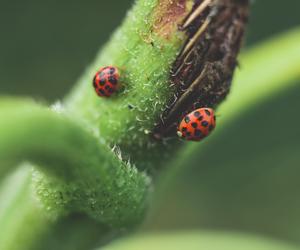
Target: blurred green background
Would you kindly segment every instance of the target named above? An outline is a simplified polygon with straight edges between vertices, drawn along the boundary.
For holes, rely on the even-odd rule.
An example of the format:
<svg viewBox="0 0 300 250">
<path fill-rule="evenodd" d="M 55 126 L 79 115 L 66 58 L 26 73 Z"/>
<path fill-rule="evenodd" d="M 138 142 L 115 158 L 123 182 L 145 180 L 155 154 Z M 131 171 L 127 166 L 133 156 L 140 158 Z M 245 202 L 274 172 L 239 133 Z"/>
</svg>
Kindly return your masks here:
<svg viewBox="0 0 300 250">
<path fill-rule="evenodd" d="M 193 156 L 183 168 L 178 178 L 170 182 L 162 199 L 157 201 L 148 220 L 144 226 L 144 230 L 197 228 L 234 230 L 258 233 L 279 238 L 300 242 L 300 201 L 299 196 L 300 180 L 300 120 L 297 116 L 300 99 L 300 87 L 280 94 L 240 116 L 239 120 L 229 126 L 226 133 L 213 138 L 208 142 L 204 142 L 198 155 Z M 64 96 L 94 57 L 99 48 L 109 37 L 114 28 L 118 26 L 132 2 L 128 0 L 69 1 L 37 0 L 20 1 L 0 0 L 0 91 L 1 95 L 28 95 L 51 102 Z M 269 37 L 296 26 L 300 24 L 299 10 L 300 1 L 296 0 L 277 1 L 267 0 L 258 0 L 253 2 L 251 18 L 245 45 L 249 47 Z"/>
<path fill-rule="evenodd" d="M 29 95 L 52 101 L 63 96 L 69 90 L 88 64 L 92 61 L 100 46 L 108 39 L 111 32 L 119 25 L 127 10 L 132 4 L 132 0 L 91 0 L 86 2 L 76 1 L 30 0 L 26 1 L 14 0 L 0 0 L 0 29 L 1 33 L 0 44 L 0 94 Z M 300 23 L 299 12 L 300 4 L 298 0 L 275 1 L 269 0 L 258 0 L 253 3 L 251 19 L 247 42 L 247 46 Z"/>
</svg>

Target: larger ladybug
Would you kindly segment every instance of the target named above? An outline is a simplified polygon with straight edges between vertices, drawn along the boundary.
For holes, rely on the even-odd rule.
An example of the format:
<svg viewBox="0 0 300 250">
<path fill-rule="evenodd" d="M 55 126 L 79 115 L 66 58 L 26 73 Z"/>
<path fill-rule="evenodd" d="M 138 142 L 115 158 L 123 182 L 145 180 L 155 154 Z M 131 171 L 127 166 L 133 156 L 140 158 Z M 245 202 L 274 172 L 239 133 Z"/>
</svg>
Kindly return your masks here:
<svg viewBox="0 0 300 250">
<path fill-rule="evenodd" d="M 120 76 L 118 68 L 117 68 L 113 66 L 108 66 L 100 69 L 95 75 L 93 81 L 93 85 L 98 96 L 105 97 L 109 97 L 119 89 L 119 80 Z"/>
<path fill-rule="evenodd" d="M 183 118 L 179 125 L 178 130 L 178 135 L 183 138 L 190 141 L 199 141 L 201 140 L 210 134 L 215 127 L 216 125 L 216 118 L 214 112 L 214 110 L 210 108 L 199 108 L 188 114 Z"/>
</svg>

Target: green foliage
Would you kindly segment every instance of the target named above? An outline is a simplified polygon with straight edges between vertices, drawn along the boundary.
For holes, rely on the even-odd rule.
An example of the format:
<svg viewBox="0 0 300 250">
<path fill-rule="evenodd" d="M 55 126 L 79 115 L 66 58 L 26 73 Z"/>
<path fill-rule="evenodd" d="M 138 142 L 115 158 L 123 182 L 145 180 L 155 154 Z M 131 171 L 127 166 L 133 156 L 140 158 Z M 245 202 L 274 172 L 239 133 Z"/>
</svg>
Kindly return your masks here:
<svg viewBox="0 0 300 250">
<path fill-rule="evenodd" d="M 103 248 L 106 250 L 140 250 L 138 249 L 150 250 L 154 249 L 161 250 L 180 250 L 184 249 L 195 250 L 203 249 L 208 250 L 255 250 L 294 250 L 299 249 L 294 246 L 274 240 L 269 240 L 262 238 L 251 236 L 247 236 L 235 233 L 214 233 L 191 231 L 185 231 L 187 232 L 167 233 L 163 233 L 163 232 L 150 235 L 137 235 L 134 237 L 127 239 L 120 240 L 110 246 Z"/>
</svg>

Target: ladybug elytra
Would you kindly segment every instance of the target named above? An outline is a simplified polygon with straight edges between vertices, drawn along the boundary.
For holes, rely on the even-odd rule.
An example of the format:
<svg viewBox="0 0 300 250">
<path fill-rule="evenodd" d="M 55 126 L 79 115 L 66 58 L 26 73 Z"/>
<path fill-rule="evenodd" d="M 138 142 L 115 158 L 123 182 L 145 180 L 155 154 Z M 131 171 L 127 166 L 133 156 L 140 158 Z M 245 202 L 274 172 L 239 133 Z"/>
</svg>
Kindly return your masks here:
<svg viewBox="0 0 300 250">
<path fill-rule="evenodd" d="M 199 108 L 190 113 L 185 116 L 184 117 L 180 123 L 178 129 L 178 135 L 183 138 L 190 141 L 199 141 L 201 140 L 210 134 L 215 127 L 216 125 L 216 118 L 214 114 L 214 110 L 210 108 Z"/>
<path fill-rule="evenodd" d="M 120 76 L 118 68 L 117 68 L 113 66 L 108 66 L 100 69 L 95 75 L 93 81 L 93 85 L 98 96 L 104 97 L 108 97 L 110 96 L 118 90 L 119 86 L 119 80 Z"/>
</svg>

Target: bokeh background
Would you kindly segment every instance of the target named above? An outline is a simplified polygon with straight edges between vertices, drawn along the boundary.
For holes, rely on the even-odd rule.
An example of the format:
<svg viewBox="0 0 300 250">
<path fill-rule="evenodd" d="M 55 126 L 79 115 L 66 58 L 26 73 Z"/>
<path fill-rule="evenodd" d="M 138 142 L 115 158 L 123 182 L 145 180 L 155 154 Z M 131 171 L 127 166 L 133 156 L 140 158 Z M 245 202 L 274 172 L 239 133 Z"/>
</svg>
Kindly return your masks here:
<svg viewBox="0 0 300 250">
<path fill-rule="evenodd" d="M 61 0 L 29 0 L 25 1 L 17 0 L 0 0 L 0 93 L 14 95 L 29 95 L 52 101 L 63 96 L 69 90 L 88 64 L 92 61 L 99 48 L 109 37 L 111 33 L 121 22 L 127 10 L 132 4 L 133 0 L 90 0 L 86 2 Z M 269 0 L 258 0 L 253 3 L 251 20 L 246 45 L 250 46 L 270 36 L 300 24 L 299 10 L 300 4 L 298 0 L 273 1 Z"/>
<path fill-rule="evenodd" d="M 300 86 L 279 94 L 241 115 L 239 119 L 226 127 L 226 132 L 214 137 L 208 142 L 202 143 L 200 152 L 189 159 L 176 178 L 172 179 L 164 190 L 163 199 L 158 198 L 149 218 L 143 227 L 144 230 L 161 230 L 197 228 L 240 231 L 261 234 L 300 243 L 300 120 L 297 115 L 300 104 Z M 132 5 L 132 0 L 92 0 L 88 1 L 44 0 L 0 0 L 0 95 L 27 95 L 50 103 L 62 97 L 68 92 L 102 45 L 109 37 L 114 28 L 119 25 L 127 10 Z M 246 49 L 270 37 L 292 28 L 300 24 L 299 10 L 300 0 L 275 1 L 271 0 L 258 0 L 253 2 L 251 19 L 245 44 Z"/>
</svg>

